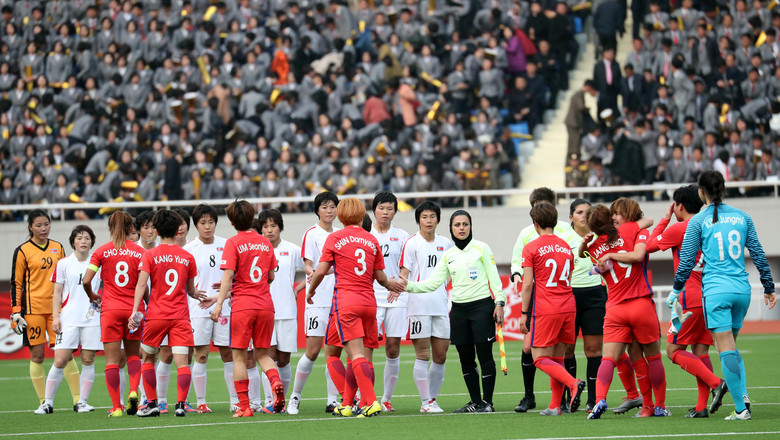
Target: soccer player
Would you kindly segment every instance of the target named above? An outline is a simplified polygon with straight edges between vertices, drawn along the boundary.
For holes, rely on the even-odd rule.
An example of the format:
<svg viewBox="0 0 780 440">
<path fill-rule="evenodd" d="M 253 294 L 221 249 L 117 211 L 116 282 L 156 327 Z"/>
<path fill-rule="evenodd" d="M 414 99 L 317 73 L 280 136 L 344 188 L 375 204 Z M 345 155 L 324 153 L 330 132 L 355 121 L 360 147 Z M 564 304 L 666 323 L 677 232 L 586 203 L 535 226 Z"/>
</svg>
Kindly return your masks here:
<svg viewBox="0 0 780 440">
<path fill-rule="evenodd" d="M 592 267 L 591 260 L 587 258 L 579 258 L 578 251 L 584 237 L 591 232 L 587 225 L 587 215 L 592 205 L 589 201 L 582 199 L 576 199 L 570 205 L 570 213 L 569 217 L 572 228 L 571 233 L 567 235 L 566 240 L 574 253 L 574 265 L 572 269 L 571 282 L 577 310 L 575 320 L 575 339 L 581 330 L 583 337 L 583 347 L 587 362 L 586 376 L 588 396 L 585 411 L 590 412 L 595 405 L 596 385 L 596 378 L 601 361 L 603 338 L 603 327 L 607 294 L 606 288 L 603 284 L 600 276 L 591 276 L 589 273 Z M 569 357 L 574 355 L 575 344 L 567 344 L 565 357 Z M 570 410 L 577 410 L 575 403 Z"/>
<path fill-rule="evenodd" d="M 648 233 L 635 222 L 627 222 L 618 227 L 614 226 L 612 214 L 607 206 L 599 205 L 592 208 L 588 215 L 588 226 L 593 233 L 585 237 L 578 251 L 581 258 L 585 257 L 586 250 L 599 262 L 598 267 L 607 284 L 608 294 L 604 327 L 603 356 L 597 379 L 597 403 L 587 419 L 599 419 L 607 408 L 606 397 L 613 377 L 616 361 L 634 340 L 640 344 L 648 369 L 648 378 L 655 394 L 657 407 L 648 414 L 644 405 L 638 416 L 667 416 L 671 414 L 663 405 L 665 394 L 665 374 L 660 356 L 660 328 L 652 297 L 653 293 L 647 281 L 643 263 L 645 256 L 645 243 Z M 650 405 L 653 401 L 644 403 Z M 594 233 L 597 239 L 593 240 Z"/>
<path fill-rule="evenodd" d="M 154 215 L 154 211 L 148 210 L 140 213 L 136 216 L 133 222 L 133 227 L 140 237 L 136 244 L 142 247 L 146 250 L 149 250 L 159 244 L 157 238 L 157 232 L 154 228 L 152 219 Z"/>
<path fill-rule="evenodd" d="M 429 278 L 421 281 L 406 281 L 405 290 L 411 293 L 434 292 L 452 276 L 452 309 L 450 313 L 451 340 L 458 352 L 463 375 L 471 400 L 461 408 L 455 410 L 456 413 L 477 412 L 495 412 L 492 400 L 494 390 L 496 369 L 491 346 L 496 339 L 495 325 L 503 322 L 506 299 L 491 250 L 487 244 L 473 239 L 470 214 L 462 209 L 453 213 L 450 219 L 450 233 L 455 246 L 446 251 Z M 479 360 L 483 390 L 480 395 L 480 372 L 477 368 L 475 353 Z M 391 293 L 388 299 L 393 299 L 397 294 Z M 406 280 L 401 277 L 401 285 Z"/>
<path fill-rule="evenodd" d="M 521 358 L 523 379 L 525 391 L 524 396 L 516 407 L 514 412 L 525 412 L 536 407 L 534 391 L 534 381 L 536 369 L 531 351 L 530 338 L 525 338 Z M 514 245 L 510 268 L 512 274 L 510 278 L 515 287 L 516 293 L 520 294 L 522 287 L 522 257 L 523 247 L 533 240 L 539 237 L 533 225 L 529 225 L 521 231 Z M 530 203 L 532 207 L 539 203 L 545 202 L 555 205 L 557 199 L 555 194 L 550 188 L 540 187 L 533 190 L 529 198 Z M 563 222 L 558 222 L 554 229 L 557 236 L 566 238 L 571 232 L 571 226 Z M 573 356 L 564 360 L 566 368 L 572 376 L 576 376 L 576 360 Z"/>
<path fill-rule="evenodd" d="M 186 295 L 198 300 L 206 298 L 203 292 L 196 290 L 194 280 L 197 273 L 196 263 L 194 257 L 175 243 L 175 238 L 183 220 L 179 214 L 170 210 L 160 210 L 153 216 L 153 223 L 161 240 L 160 245 L 145 253 L 138 267 L 139 271 L 135 292 L 132 314 L 128 321 L 128 327 L 135 331 L 141 324 L 135 317 L 147 290 L 147 281 L 151 282 L 148 309 L 145 316 L 142 342 L 143 358 L 142 373 L 148 400 L 148 406 L 138 412 L 138 417 L 154 417 L 160 415 L 156 393 L 157 388 L 155 367 L 156 355 L 163 340 L 167 335 L 177 369 L 177 403 L 175 409 L 175 417 L 182 417 L 186 415 L 185 401 L 188 393 L 191 380 L 191 373 L 188 361 L 189 351 L 193 345 L 193 334 L 189 316 L 189 310 Z"/>
<path fill-rule="evenodd" d="M 307 303 L 305 307 L 304 324 L 304 331 L 306 335 L 306 351 L 297 363 L 293 388 L 287 412 L 293 415 L 298 414 L 301 395 L 303 389 L 322 347 L 329 315 L 335 279 L 332 273 L 326 275 L 318 286 L 317 293 L 313 303 Z M 325 241 L 329 234 L 340 229 L 332 226 L 337 214 L 338 197 L 334 193 L 327 191 L 318 194 L 314 201 L 314 209 L 319 221 L 316 225 L 307 230 L 303 235 L 301 255 L 304 262 L 307 279 L 307 289 L 310 283 L 309 279 L 317 267 Z M 338 390 L 333 382 L 326 365 L 326 378 L 328 393 L 326 412 L 332 412 L 337 405 Z"/>
<path fill-rule="evenodd" d="M 388 280 L 384 272 L 384 259 L 378 242 L 374 236 L 362 229 L 361 225 L 365 214 L 365 208 L 362 202 L 354 198 L 347 198 L 338 205 L 338 216 L 344 228 L 328 236 L 324 244 L 319 263 L 307 291 L 307 303 L 313 303 L 318 287 L 327 273 L 333 269 L 336 277 L 336 283 L 333 295 L 333 305 L 328 324 L 326 343 L 329 347 L 344 347 L 351 362 L 351 368 L 345 369 L 345 385 L 341 403 L 334 412 L 342 416 L 352 416 L 351 407 L 358 388 L 361 394 L 361 400 L 368 403 L 358 410 L 358 417 L 370 417 L 382 413 L 382 407 L 376 399 L 372 378 L 374 374 L 373 368 L 365 355 L 365 348 L 378 348 L 377 307 L 373 284 L 374 280 L 387 289 L 396 292 L 402 290 L 400 285 L 394 281 Z M 327 366 L 334 369 L 332 358 Z"/>
<path fill-rule="evenodd" d="M 201 308 L 199 300 L 189 299 L 189 315 L 193 331 L 194 353 L 194 362 L 192 366 L 192 380 L 197 400 L 197 411 L 201 413 L 212 413 L 206 402 L 207 380 L 207 365 L 211 342 L 219 349 L 220 356 L 224 364 L 224 378 L 228 390 L 231 405 L 237 405 L 238 401 L 232 378 L 233 370 L 232 354 L 229 347 L 229 325 L 224 321 L 216 323 L 210 319 L 211 310 Z M 218 218 L 217 210 L 213 206 L 206 204 L 200 204 L 193 210 L 192 219 L 199 236 L 185 245 L 184 249 L 195 258 L 197 273 L 195 280 L 196 289 L 205 291 L 208 296 L 215 297 L 219 294 L 218 286 L 222 278 L 222 271 L 219 267 L 226 239 L 215 235 Z M 228 317 L 230 312 L 229 305 L 223 305 L 223 317 Z"/>
<path fill-rule="evenodd" d="M 580 396 L 585 387 L 585 382 L 572 376 L 563 366 L 564 352 L 567 344 L 574 344 L 575 340 L 574 328 L 576 315 L 576 305 L 571 286 L 571 273 L 574 263 L 572 251 L 569 245 L 561 238 L 554 235 L 554 228 L 557 223 L 558 212 L 551 203 L 538 203 L 529 211 L 539 238 L 533 240 L 524 246 L 522 259 L 523 275 L 522 300 L 523 308 L 520 323 L 521 331 L 526 334 L 530 333 L 532 351 L 535 366 L 549 375 L 552 394 L 550 405 L 539 413 L 543 416 L 556 416 L 561 414 L 561 402 L 564 388 L 568 388 L 571 396 L 569 404 Z"/>
<path fill-rule="evenodd" d="M 81 355 L 83 370 L 80 379 L 77 369 L 66 378 L 69 384 L 76 381 L 73 410 L 79 412 L 89 412 L 95 409 L 86 403 L 94 380 L 94 362 L 95 352 L 103 349 L 100 342 L 99 319 L 87 318 L 90 303 L 81 285 L 81 280 L 89 262 L 90 250 L 94 244 L 94 234 L 88 226 L 79 225 L 72 230 L 69 241 L 74 253 L 58 262 L 51 280 L 54 284 L 53 305 L 53 321 L 52 328 L 57 335 L 54 347 L 55 356 L 54 363 L 47 377 L 44 403 L 36 410 L 34 414 L 49 414 L 53 412 L 53 399 L 63 378 L 64 369 L 73 359 L 72 352 L 82 346 Z M 99 289 L 99 280 L 93 280 L 93 290 Z"/>
<path fill-rule="evenodd" d="M 706 326 L 711 332 L 720 356 L 721 367 L 726 381 L 715 390 L 710 412 L 717 410 L 726 388 L 731 392 L 736 409 L 725 420 L 749 420 L 752 414 L 744 402 L 747 395 L 744 362 L 736 346 L 736 339 L 750 303 L 750 287 L 744 261 L 744 249 L 748 248 L 752 260 L 759 272 L 761 282 L 764 287 L 764 300 L 771 310 L 776 302 L 775 288 L 770 269 L 751 217 L 744 212 L 723 203 L 723 198 L 726 192 L 723 175 L 716 171 L 704 171 L 698 181 L 700 196 L 708 206 L 689 220 L 680 252 L 680 260 L 675 277 L 674 286 L 667 303 L 672 305 L 679 297 L 697 263 L 697 255 L 700 250 L 704 261 L 702 280 L 704 313 Z"/>
<path fill-rule="evenodd" d="M 702 307 L 702 294 L 701 275 L 704 264 L 699 253 L 696 266 L 679 299 L 685 313 L 691 313 L 679 330 L 671 326 L 667 335 L 666 355 L 684 370 L 697 378 L 698 398 L 695 408 L 691 409 L 685 417 L 692 418 L 708 417 L 707 405 L 711 389 L 716 389 L 722 382 L 714 373 L 708 351 L 713 342 L 711 334 L 705 325 Z M 667 210 L 665 217 L 659 221 L 645 247 L 648 253 L 672 249 L 673 261 L 675 271 L 679 263 L 679 254 L 686 228 L 690 219 L 699 212 L 703 204 L 698 194 L 698 188 L 695 184 L 678 188 L 673 194 L 673 202 Z M 668 226 L 673 214 L 678 221 L 673 225 Z M 685 351 L 690 344 L 691 352 Z"/>
<path fill-rule="evenodd" d="M 414 346 L 415 354 L 413 377 L 421 399 L 420 413 L 439 413 L 443 412 L 436 400 L 444 380 L 446 355 L 450 342 L 450 324 L 448 316 L 448 294 L 443 284 L 429 295 L 408 295 L 407 304 L 407 333 Z M 450 240 L 436 233 L 436 228 L 440 221 L 441 209 L 435 202 L 425 201 L 415 209 L 415 218 L 420 230 L 405 242 L 399 264 L 401 278 L 417 281 L 429 278 L 446 251 L 454 245 Z"/>
<path fill-rule="evenodd" d="M 84 289 L 92 302 L 101 300 L 101 340 L 103 344 L 106 358 L 105 377 L 109 395 L 112 401 L 109 417 L 119 417 L 123 415 L 122 406 L 120 399 L 120 372 L 119 367 L 122 357 L 122 343 L 127 367 L 130 378 L 129 407 L 127 411 L 128 415 L 135 415 L 138 409 L 139 398 L 138 389 L 141 373 L 140 348 L 141 330 L 130 334 L 127 323 L 133 312 L 133 300 L 138 277 L 138 266 L 145 252 L 144 248 L 126 239 L 133 226 L 133 221 L 129 214 L 118 210 L 109 219 L 109 230 L 112 241 L 101 246 L 93 253 L 82 281 Z M 103 283 L 103 298 L 93 291 L 91 283 L 100 268 L 100 278 Z M 143 305 L 140 305 L 138 311 L 143 311 Z"/>
<path fill-rule="evenodd" d="M 230 342 L 234 363 L 234 380 L 240 408 L 233 417 L 250 417 L 254 414 L 250 406 L 248 391 L 249 385 L 246 365 L 248 344 L 253 343 L 255 359 L 270 380 L 274 393 L 273 411 L 278 412 L 284 408 L 285 400 L 284 389 L 274 362 L 268 355 L 274 325 L 274 306 L 268 285 L 274 280 L 277 263 L 269 240 L 251 229 L 255 210 L 246 200 L 232 202 L 226 209 L 227 215 L 238 234 L 227 240 L 220 265 L 223 275 L 220 285 L 220 293 L 211 315 L 213 321 L 218 321 L 224 301 L 232 289 L 232 302 L 230 326 Z"/>
<path fill-rule="evenodd" d="M 50 231 L 50 217 L 43 209 L 35 209 L 28 214 L 28 228 L 30 239 L 18 247 L 14 252 L 11 281 L 12 312 L 11 317 L 13 332 L 23 336 L 24 345 L 30 348 L 30 376 L 41 405 L 45 401 L 45 380 L 43 364 L 45 354 L 44 345 L 47 341 L 47 335 L 50 344 L 54 346 L 55 334 L 52 327 L 53 323 L 52 312 L 53 285 L 50 280 L 59 260 L 65 256 L 62 244 L 48 238 Z M 74 360 L 72 366 L 68 368 L 68 378 L 73 372 L 79 374 Z M 79 395 L 76 389 L 74 395 Z"/>
<path fill-rule="evenodd" d="M 261 232 L 270 242 L 273 247 L 278 266 L 275 271 L 274 282 L 269 286 L 275 310 L 274 321 L 274 327 L 269 355 L 276 363 L 280 378 L 286 394 L 292 377 L 290 362 L 291 353 L 297 352 L 297 306 L 296 297 L 305 284 L 301 283 L 297 289 L 294 282 L 297 270 L 304 270 L 304 265 L 301 256 L 301 248 L 281 238 L 281 233 L 284 229 L 282 214 L 276 209 L 266 209 L 259 214 L 257 224 Z M 266 398 L 267 404 L 271 393 L 270 382 L 266 375 L 263 375 L 263 384 L 266 391 Z"/>
<path fill-rule="evenodd" d="M 383 395 L 380 401 L 383 412 L 394 412 L 391 401 L 398 378 L 400 367 L 400 340 L 406 334 L 407 324 L 406 316 L 407 294 L 403 294 L 391 304 L 387 301 L 388 291 L 376 281 L 374 286 L 377 303 L 377 321 L 378 331 L 385 336 L 385 349 L 386 359 L 383 377 L 384 381 Z M 399 263 L 401 258 L 403 245 L 409 238 L 409 233 L 391 224 L 397 211 L 398 202 L 395 195 L 388 191 L 380 191 L 375 196 L 372 203 L 372 208 L 375 219 L 371 232 L 379 243 L 385 262 L 384 272 L 388 279 L 399 276 Z"/>
</svg>

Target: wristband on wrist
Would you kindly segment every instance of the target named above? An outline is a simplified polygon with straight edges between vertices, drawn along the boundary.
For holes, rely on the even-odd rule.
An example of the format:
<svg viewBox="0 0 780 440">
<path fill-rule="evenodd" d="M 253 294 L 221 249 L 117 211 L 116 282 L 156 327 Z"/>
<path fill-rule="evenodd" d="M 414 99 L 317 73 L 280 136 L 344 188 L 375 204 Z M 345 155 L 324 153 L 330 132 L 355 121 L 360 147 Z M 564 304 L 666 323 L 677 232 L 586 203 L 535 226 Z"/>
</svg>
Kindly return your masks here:
<svg viewBox="0 0 780 440">
<path fill-rule="evenodd" d="M 520 312 L 524 315 L 528 315 L 530 313 L 527 311 L 522 311 Z"/>
</svg>

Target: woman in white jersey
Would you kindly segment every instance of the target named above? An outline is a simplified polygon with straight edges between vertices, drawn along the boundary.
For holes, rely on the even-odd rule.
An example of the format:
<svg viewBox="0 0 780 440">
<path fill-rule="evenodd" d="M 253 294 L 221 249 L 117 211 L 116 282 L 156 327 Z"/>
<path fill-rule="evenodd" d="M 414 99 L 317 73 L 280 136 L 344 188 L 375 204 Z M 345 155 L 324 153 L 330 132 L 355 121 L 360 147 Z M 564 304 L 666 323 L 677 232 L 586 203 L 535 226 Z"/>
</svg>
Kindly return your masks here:
<svg viewBox="0 0 780 440">
<path fill-rule="evenodd" d="M 444 379 L 446 355 L 450 342 L 450 328 L 448 304 L 448 294 L 443 284 L 430 295 L 408 295 L 407 306 L 407 337 L 412 340 L 415 350 L 413 377 L 421 399 L 420 413 L 438 413 L 443 412 L 436 401 Z M 425 201 L 415 209 L 415 218 L 420 230 L 405 242 L 400 263 L 400 273 L 402 278 L 417 281 L 429 278 L 445 251 L 454 245 L 451 241 L 435 232 L 440 220 L 440 208 L 435 202 Z M 428 361 L 432 360 L 429 368 Z"/>
</svg>

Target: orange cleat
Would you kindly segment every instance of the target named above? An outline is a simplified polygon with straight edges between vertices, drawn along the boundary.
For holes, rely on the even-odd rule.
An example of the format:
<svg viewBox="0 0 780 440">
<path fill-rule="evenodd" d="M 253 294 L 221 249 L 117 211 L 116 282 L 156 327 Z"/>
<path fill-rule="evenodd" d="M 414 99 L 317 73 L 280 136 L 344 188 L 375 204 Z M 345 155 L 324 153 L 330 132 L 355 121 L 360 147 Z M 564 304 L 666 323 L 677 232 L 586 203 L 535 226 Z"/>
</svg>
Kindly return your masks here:
<svg viewBox="0 0 780 440">
<path fill-rule="evenodd" d="M 234 418 L 245 417 L 253 417 L 254 413 L 252 412 L 251 408 L 247 407 L 248 408 L 241 408 L 237 411 L 235 412 L 233 416 Z"/>
<path fill-rule="evenodd" d="M 281 412 L 285 406 L 285 400 L 284 389 L 283 385 L 280 381 L 276 381 L 272 386 L 274 394 L 273 409 L 274 412 L 277 413 Z"/>
</svg>

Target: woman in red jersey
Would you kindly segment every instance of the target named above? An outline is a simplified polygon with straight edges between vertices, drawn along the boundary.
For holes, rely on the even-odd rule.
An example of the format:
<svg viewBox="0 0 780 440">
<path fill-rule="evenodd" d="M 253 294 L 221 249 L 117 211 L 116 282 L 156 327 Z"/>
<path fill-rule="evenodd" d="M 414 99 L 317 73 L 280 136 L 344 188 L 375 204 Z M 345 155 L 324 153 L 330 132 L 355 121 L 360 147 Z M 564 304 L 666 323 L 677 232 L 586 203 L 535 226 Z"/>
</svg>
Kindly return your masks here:
<svg viewBox="0 0 780 440">
<path fill-rule="evenodd" d="M 604 345 L 602 362 L 598 372 L 597 389 L 597 403 L 588 419 L 598 419 L 607 409 L 606 398 L 617 361 L 632 341 L 638 342 L 648 363 L 648 377 L 656 397 L 657 407 L 648 415 L 670 415 L 663 405 L 665 394 L 665 375 L 660 358 L 660 327 L 652 298 L 653 292 L 649 285 L 643 264 L 645 253 L 644 244 L 649 236 L 647 230 L 641 229 L 635 222 L 625 223 L 618 227 L 613 224 L 612 215 L 607 207 L 600 205 L 591 209 L 588 218 L 588 225 L 597 238 L 592 241 L 593 236 L 586 236 L 578 252 L 583 258 L 586 249 L 594 259 L 600 260 L 599 267 L 608 288 L 608 295 L 604 328 Z M 644 407 L 637 416 L 644 416 Z"/>
<path fill-rule="evenodd" d="M 354 197 L 340 201 L 337 211 L 338 218 L 345 228 L 329 235 L 325 242 L 319 264 L 312 278 L 306 300 L 312 304 L 316 288 L 330 269 L 334 268 L 336 280 L 326 338 L 327 352 L 337 353 L 339 347 L 344 347 L 351 362 L 351 368 L 346 368 L 344 392 L 341 405 L 334 410 L 334 414 L 352 416 L 351 406 L 357 389 L 361 391 L 361 400 L 368 403 L 358 411 L 358 417 L 370 417 L 382 412 L 373 387 L 374 368 L 364 355 L 364 347 L 378 349 L 378 338 L 376 314 L 377 305 L 373 285 L 375 279 L 391 292 L 399 292 L 403 290 L 399 284 L 387 278 L 383 271 L 385 262 L 377 239 L 361 227 L 365 214 L 365 205 Z M 333 369 L 332 360 L 328 366 Z"/>
<path fill-rule="evenodd" d="M 127 361 L 127 367 L 130 378 L 130 386 L 128 415 L 135 415 L 138 408 L 138 391 L 141 369 L 140 350 L 141 330 L 130 333 L 126 324 L 132 315 L 134 294 L 138 276 L 138 267 L 145 250 L 127 238 L 133 228 L 133 221 L 129 214 L 118 210 L 109 219 L 109 230 L 112 241 L 100 246 L 93 254 L 83 280 L 83 287 L 92 302 L 101 300 L 101 341 L 104 345 L 106 360 L 105 377 L 112 406 L 109 417 L 123 416 L 120 398 L 120 374 L 119 366 L 122 359 L 121 347 L 123 342 Z M 102 298 L 91 289 L 91 281 L 100 268 L 104 288 Z M 145 307 L 141 304 L 139 311 L 143 312 Z"/>
</svg>

